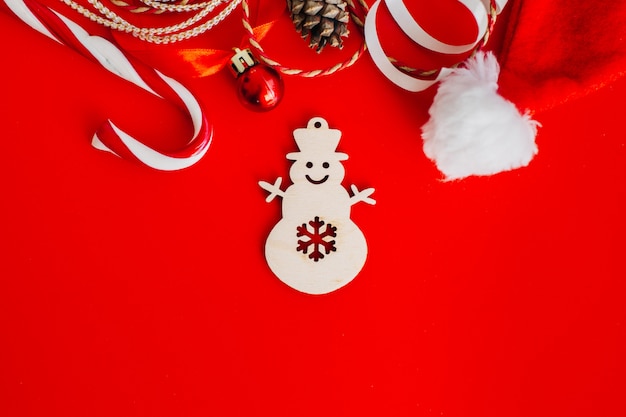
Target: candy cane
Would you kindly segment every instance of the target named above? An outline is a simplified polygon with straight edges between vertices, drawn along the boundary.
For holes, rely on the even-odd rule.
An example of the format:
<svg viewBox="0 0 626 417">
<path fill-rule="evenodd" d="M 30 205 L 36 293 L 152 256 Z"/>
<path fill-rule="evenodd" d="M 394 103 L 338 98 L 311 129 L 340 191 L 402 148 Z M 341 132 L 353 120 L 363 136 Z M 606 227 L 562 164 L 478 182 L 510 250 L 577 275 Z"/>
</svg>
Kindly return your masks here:
<svg viewBox="0 0 626 417">
<path fill-rule="evenodd" d="M 137 161 L 155 169 L 169 171 L 187 168 L 200 160 L 205 154 L 211 142 L 213 130 L 207 121 L 201 106 L 191 93 L 177 81 L 162 74 L 156 70 L 125 54 L 112 43 L 102 37 L 91 35 L 76 23 L 55 11 L 32 0 L 3 0 L 17 17 L 39 32 L 60 43 L 71 47 L 90 59 L 97 62 L 109 71 L 159 97 L 171 101 L 188 114 L 193 125 L 193 137 L 182 150 L 167 153 L 156 151 L 120 129 L 108 119 L 93 136 L 92 146 L 97 149 L 110 152 L 122 158 Z"/>
</svg>

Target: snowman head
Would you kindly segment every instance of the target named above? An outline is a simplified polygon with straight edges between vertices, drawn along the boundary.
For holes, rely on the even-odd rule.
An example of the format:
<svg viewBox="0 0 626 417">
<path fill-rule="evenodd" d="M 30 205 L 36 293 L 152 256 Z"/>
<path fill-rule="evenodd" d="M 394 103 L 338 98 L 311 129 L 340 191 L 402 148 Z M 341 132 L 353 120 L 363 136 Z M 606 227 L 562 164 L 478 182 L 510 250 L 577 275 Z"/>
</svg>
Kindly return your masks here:
<svg viewBox="0 0 626 417">
<path fill-rule="evenodd" d="M 336 129 L 329 129 L 328 124 L 323 118 L 315 117 L 309 121 L 306 128 L 294 130 L 294 138 L 300 151 L 287 154 L 287 158 L 294 161 L 290 171 L 291 181 L 295 184 L 299 183 L 320 186 L 326 184 L 340 185 L 345 175 L 345 170 L 340 161 L 347 160 L 349 155 L 335 151 L 342 133 Z"/>
</svg>

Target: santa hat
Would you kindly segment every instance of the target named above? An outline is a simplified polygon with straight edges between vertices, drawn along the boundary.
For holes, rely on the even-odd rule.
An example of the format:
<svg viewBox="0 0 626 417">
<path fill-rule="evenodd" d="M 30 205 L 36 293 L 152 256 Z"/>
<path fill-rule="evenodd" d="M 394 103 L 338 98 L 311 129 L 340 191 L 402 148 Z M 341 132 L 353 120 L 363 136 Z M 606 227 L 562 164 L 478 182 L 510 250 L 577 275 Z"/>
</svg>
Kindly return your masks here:
<svg viewBox="0 0 626 417">
<path fill-rule="evenodd" d="M 383 74 L 400 87 L 412 91 L 422 91 L 436 84 L 437 92 L 430 110 L 430 119 L 422 129 L 425 154 L 434 161 L 447 179 L 458 179 L 473 175 L 487 175 L 526 166 L 537 152 L 535 138 L 539 124 L 531 118 L 531 114 L 585 94 L 611 82 L 626 72 L 626 5 L 614 2 L 586 2 L 579 0 L 442 0 L 434 4 L 411 0 L 380 0 L 375 3 L 367 18 L 365 33 L 372 58 Z"/>
</svg>

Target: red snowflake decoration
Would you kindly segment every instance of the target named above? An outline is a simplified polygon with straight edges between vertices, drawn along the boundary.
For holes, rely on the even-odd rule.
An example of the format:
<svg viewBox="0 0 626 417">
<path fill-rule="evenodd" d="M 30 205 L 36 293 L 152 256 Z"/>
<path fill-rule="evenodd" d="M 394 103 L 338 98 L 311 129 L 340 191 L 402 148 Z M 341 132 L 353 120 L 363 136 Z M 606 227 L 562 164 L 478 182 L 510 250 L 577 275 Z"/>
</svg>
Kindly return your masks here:
<svg viewBox="0 0 626 417">
<path fill-rule="evenodd" d="M 298 240 L 298 244 L 297 251 L 301 251 L 306 255 L 312 245 L 313 250 L 308 257 L 316 262 L 324 258 L 325 254 L 336 251 L 335 240 L 328 240 L 329 237 L 336 237 L 336 228 L 330 224 L 326 224 L 316 216 L 313 221 L 309 221 L 312 231 L 309 230 L 308 226 L 304 223 L 300 226 L 297 227 L 297 237 L 305 237 L 309 239 L 305 240 Z M 325 224 L 326 228 L 322 228 Z"/>
</svg>

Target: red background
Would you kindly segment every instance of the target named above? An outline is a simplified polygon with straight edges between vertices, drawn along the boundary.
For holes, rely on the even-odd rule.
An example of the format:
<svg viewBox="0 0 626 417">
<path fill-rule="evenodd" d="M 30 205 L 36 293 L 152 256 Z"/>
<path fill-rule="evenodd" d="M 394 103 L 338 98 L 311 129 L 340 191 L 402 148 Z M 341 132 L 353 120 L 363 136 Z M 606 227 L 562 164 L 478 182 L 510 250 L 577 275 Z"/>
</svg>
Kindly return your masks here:
<svg viewBox="0 0 626 417">
<path fill-rule="evenodd" d="M 284 102 L 272 112 L 260 114 L 245 110 L 237 101 L 232 77 L 226 71 L 204 79 L 184 79 L 204 104 L 215 129 L 215 139 L 204 160 L 183 172 L 165 173 L 144 168 L 90 148 L 90 136 L 107 117 L 159 145 L 174 147 L 186 138 L 190 127 L 171 107 L 28 28 L 8 13 L 0 13 L 2 39 L 0 191 L 0 415 L 5 416 L 491 416 L 626 416 L 625 310 L 626 152 L 622 105 L 626 84 L 624 79 L 590 96 L 535 115 L 543 125 L 537 139 L 540 151 L 529 167 L 485 178 L 446 183 L 422 151 L 419 127 L 425 122 L 432 93 L 410 94 L 391 85 L 365 56 L 351 69 L 324 79 L 287 78 Z M 367 237 L 370 252 L 365 267 L 352 283 L 331 295 L 302 295 L 280 282 L 265 265 L 263 241 L 280 217 L 280 202 L 264 203 L 265 193 L 256 183 L 282 176 L 289 184 L 286 154 L 297 149 L 290 133 L 318 115 L 343 132 L 339 150 L 347 153 L 345 186 L 375 187 L 376 206 L 354 205 L 351 217 Z M 268 51 L 297 66 L 345 56 L 360 38 L 355 32 L 345 50 L 317 59 L 287 27 L 277 26 L 265 41 Z"/>
</svg>

